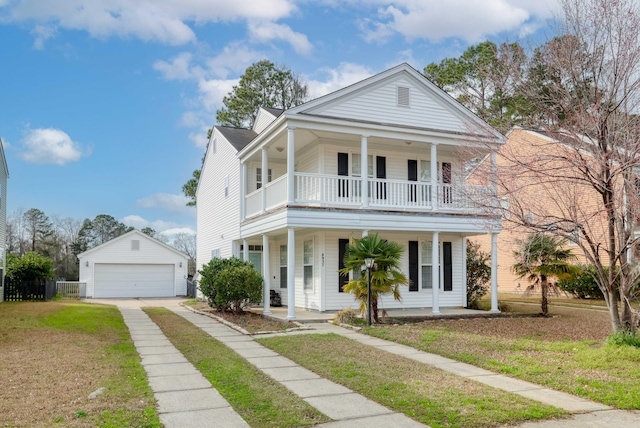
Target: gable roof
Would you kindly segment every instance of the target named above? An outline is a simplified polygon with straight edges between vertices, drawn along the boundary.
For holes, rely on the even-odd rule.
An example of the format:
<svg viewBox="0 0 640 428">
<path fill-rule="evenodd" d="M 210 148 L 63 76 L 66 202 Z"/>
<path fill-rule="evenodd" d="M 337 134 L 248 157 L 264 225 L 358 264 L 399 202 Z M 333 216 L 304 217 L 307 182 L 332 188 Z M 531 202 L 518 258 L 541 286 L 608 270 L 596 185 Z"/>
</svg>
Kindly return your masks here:
<svg viewBox="0 0 640 428">
<path fill-rule="evenodd" d="M 213 128 L 217 129 L 238 152 L 248 145 L 258 134 L 254 131 L 248 129 L 236 128 L 217 125 Z"/>
<path fill-rule="evenodd" d="M 285 117 L 292 118 L 299 116 L 338 119 L 383 125 L 414 128 L 463 135 L 475 135 L 504 143 L 507 138 L 428 79 L 421 73 L 406 63 L 402 63 L 392 68 L 346 87 L 285 111 Z M 373 101 L 390 96 L 389 88 L 407 84 L 414 88 L 421 103 L 421 109 L 405 110 L 406 116 L 389 113 L 390 122 L 384 117 L 371 117 L 361 106 L 371 105 Z M 397 108 L 394 98 L 393 104 L 386 104 L 387 108 Z"/>
<path fill-rule="evenodd" d="M 278 117 L 282 114 L 283 114 L 285 110 L 283 109 L 276 108 L 262 107 L 262 108 L 270 113 L 275 117 L 277 118 Z"/>
<path fill-rule="evenodd" d="M 131 231 L 112 239 L 93 248 L 81 253 L 77 255 L 78 258 L 83 257 L 89 254 L 99 250 L 111 244 L 116 242 L 136 235 L 141 238 L 145 239 L 155 244 L 163 247 L 174 252 L 179 255 L 188 259 L 187 255 L 169 245 L 139 231 L 135 229 Z"/>
</svg>

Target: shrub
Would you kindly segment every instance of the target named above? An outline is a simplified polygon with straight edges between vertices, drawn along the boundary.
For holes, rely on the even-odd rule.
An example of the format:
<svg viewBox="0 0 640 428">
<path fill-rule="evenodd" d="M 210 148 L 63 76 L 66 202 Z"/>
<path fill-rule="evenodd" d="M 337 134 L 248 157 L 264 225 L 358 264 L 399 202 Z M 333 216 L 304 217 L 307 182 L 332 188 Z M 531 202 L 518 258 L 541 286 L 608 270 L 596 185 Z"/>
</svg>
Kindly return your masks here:
<svg viewBox="0 0 640 428">
<path fill-rule="evenodd" d="M 225 311 L 242 312 L 246 306 L 260 302 L 262 297 L 262 290 L 263 278 L 253 267 L 251 263 L 234 257 L 227 259 L 214 258 L 199 271 L 201 276 L 199 287 L 203 294 L 207 299 L 209 305 L 219 311 Z"/>
<path fill-rule="evenodd" d="M 621 331 L 613 333 L 607 340 L 607 344 L 615 346 L 632 346 L 640 349 L 640 335 L 633 330 L 630 329 L 626 329 Z"/>
<path fill-rule="evenodd" d="M 335 321 L 338 324 L 351 324 L 355 323 L 355 322 L 358 317 L 358 314 L 352 307 L 348 307 L 336 312 Z"/>
<path fill-rule="evenodd" d="M 471 309 L 478 309 L 478 302 L 488 291 L 488 286 L 491 276 L 491 267 L 487 264 L 490 260 L 490 255 L 480 249 L 480 244 L 467 240 L 467 307 Z"/>
<path fill-rule="evenodd" d="M 594 299 L 603 299 L 604 297 L 600 289 L 596 280 L 597 276 L 595 269 L 592 265 L 587 265 L 583 266 L 577 266 L 579 272 L 574 275 L 572 279 L 566 279 L 558 280 L 557 285 L 560 289 L 568 293 L 570 293 L 575 297 L 585 299 L 591 298 Z"/>
<path fill-rule="evenodd" d="M 53 261 L 50 259 L 34 252 L 27 252 L 22 258 L 14 254 L 9 254 L 7 257 L 7 269 L 6 276 L 17 281 L 23 281 L 39 279 L 50 279 L 53 275 L 52 267 Z"/>
</svg>

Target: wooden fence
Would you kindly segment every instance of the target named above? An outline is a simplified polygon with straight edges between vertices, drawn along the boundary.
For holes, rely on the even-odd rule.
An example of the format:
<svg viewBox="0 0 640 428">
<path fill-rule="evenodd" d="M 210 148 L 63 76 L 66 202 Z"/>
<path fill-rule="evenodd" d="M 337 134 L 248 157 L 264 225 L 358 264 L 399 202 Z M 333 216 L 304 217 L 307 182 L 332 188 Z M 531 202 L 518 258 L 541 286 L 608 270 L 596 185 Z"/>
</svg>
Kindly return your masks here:
<svg viewBox="0 0 640 428">
<path fill-rule="evenodd" d="M 57 293 L 55 281 L 38 280 L 20 281 L 6 277 L 4 285 L 4 301 L 47 301 L 52 299 Z"/>
</svg>

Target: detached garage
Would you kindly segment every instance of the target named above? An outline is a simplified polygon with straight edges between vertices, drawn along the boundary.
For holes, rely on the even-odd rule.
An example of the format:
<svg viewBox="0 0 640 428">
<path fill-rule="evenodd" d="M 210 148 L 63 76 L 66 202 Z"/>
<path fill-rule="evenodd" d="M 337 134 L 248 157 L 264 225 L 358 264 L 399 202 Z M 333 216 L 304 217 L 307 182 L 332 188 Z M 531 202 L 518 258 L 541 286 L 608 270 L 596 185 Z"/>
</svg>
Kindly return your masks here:
<svg viewBox="0 0 640 428">
<path fill-rule="evenodd" d="M 171 297 L 186 295 L 186 285 L 188 257 L 175 249 L 139 231 L 134 230 L 78 255 L 80 266 L 80 281 L 87 284 L 87 297 L 102 298 Z"/>
</svg>

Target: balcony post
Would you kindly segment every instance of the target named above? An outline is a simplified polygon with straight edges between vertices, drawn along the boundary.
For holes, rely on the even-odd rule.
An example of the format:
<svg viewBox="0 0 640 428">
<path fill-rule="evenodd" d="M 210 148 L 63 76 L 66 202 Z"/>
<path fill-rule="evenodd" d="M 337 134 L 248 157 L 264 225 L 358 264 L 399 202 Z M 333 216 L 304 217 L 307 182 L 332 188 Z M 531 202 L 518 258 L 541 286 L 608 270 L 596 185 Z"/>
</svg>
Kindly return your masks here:
<svg viewBox="0 0 640 428">
<path fill-rule="evenodd" d="M 262 189 L 261 187 L 262 195 L 262 202 L 261 206 L 262 212 L 266 212 L 266 205 L 267 199 L 266 190 L 266 186 L 268 182 L 268 159 L 267 148 L 263 147 L 261 151 L 262 157 L 261 161 L 262 179 Z"/>
<path fill-rule="evenodd" d="M 368 135 L 362 135 L 361 138 L 361 188 L 362 208 L 368 208 L 369 204 L 369 190 L 368 177 Z"/>
<path fill-rule="evenodd" d="M 292 228 L 288 228 L 287 255 L 287 287 L 288 303 L 287 301 L 288 311 L 287 320 L 296 320 L 295 309 L 295 274 L 296 270 L 295 261 L 295 230 Z"/>
<path fill-rule="evenodd" d="M 439 280 L 440 276 L 439 253 L 439 232 L 433 232 L 432 243 L 432 314 L 436 315 L 440 314 L 439 305 Z"/>
<path fill-rule="evenodd" d="M 246 220 L 246 184 L 247 166 L 245 162 L 241 163 L 240 184 L 239 182 L 240 190 L 240 209 L 241 213 L 240 214 L 241 220 Z"/>
<path fill-rule="evenodd" d="M 249 247 L 247 239 L 243 239 L 243 260 L 245 261 L 249 261 Z"/>
<path fill-rule="evenodd" d="M 497 201 L 497 162 L 496 157 L 497 159 L 496 151 L 492 151 L 490 155 L 490 166 L 491 170 L 490 173 L 491 187 L 492 199 L 493 197 L 492 205 L 495 209 L 498 207 L 494 205 Z"/>
<path fill-rule="evenodd" d="M 270 256 L 269 251 L 269 236 L 265 234 L 261 237 L 263 237 L 263 254 L 262 252 L 263 260 L 262 264 L 263 282 L 263 314 L 270 314 L 270 277 L 269 260 Z"/>
<path fill-rule="evenodd" d="M 294 141 L 294 134 L 295 128 L 289 126 L 288 130 L 287 149 L 287 205 L 292 205 L 295 200 L 295 164 Z"/>
<path fill-rule="evenodd" d="M 490 312 L 495 313 L 499 313 L 498 302 L 497 277 L 497 252 L 498 254 L 497 245 L 497 239 L 498 235 L 496 232 L 492 232 L 491 235 L 491 308 Z"/>
<path fill-rule="evenodd" d="M 431 145 L 430 169 L 431 169 L 430 175 L 431 185 L 431 206 L 434 211 L 438 209 L 438 185 L 437 156 L 437 144 L 433 143 Z"/>
</svg>

